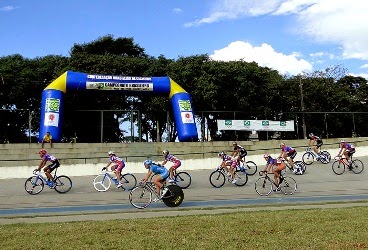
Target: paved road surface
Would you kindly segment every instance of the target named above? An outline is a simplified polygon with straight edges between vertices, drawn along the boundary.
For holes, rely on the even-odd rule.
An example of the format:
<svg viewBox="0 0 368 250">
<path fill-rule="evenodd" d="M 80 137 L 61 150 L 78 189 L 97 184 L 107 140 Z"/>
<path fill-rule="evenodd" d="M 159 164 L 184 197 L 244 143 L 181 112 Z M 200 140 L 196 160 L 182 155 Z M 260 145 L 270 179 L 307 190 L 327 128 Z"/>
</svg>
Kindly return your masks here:
<svg viewBox="0 0 368 250">
<path fill-rule="evenodd" d="M 162 203 L 155 203 L 145 210 L 138 210 L 132 207 L 128 199 L 129 192 L 120 191 L 112 187 L 106 192 L 96 192 L 92 184 L 94 176 L 72 177 L 73 187 L 68 194 L 59 194 L 47 187 L 39 195 L 30 195 L 24 191 L 24 179 L 0 180 L 0 224 L 19 222 L 23 219 L 13 219 L 17 217 L 45 216 L 45 220 L 50 220 L 49 215 L 59 215 L 66 220 L 64 215 L 81 214 L 90 214 L 94 215 L 92 219 L 98 219 L 96 215 L 108 211 L 115 211 L 136 216 L 145 217 L 149 212 L 160 211 L 164 209 L 165 213 L 178 211 L 182 213 L 183 208 L 197 209 L 213 207 L 219 208 L 228 206 L 235 207 L 267 204 L 267 206 L 274 206 L 279 204 L 296 205 L 303 203 L 319 203 L 329 201 L 355 201 L 368 200 L 368 175 L 365 169 L 360 175 L 348 171 L 339 176 L 334 174 L 331 169 L 331 164 L 324 164 L 314 163 L 307 167 L 307 172 L 301 176 L 290 174 L 298 182 L 298 190 L 293 196 L 286 196 L 280 193 L 272 193 L 267 197 L 261 197 L 254 191 L 254 183 L 260 176 L 250 176 L 247 184 L 243 187 L 237 187 L 227 182 L 224 187 L 217 189 L 212 187 L 209 182 L 210 170 L 189 171 L 192 176 L 192 184 L 189 189 L 184 190 L 185 200 L 179 208 L 168 208 Z M 368 162 L 368 157 L 360 157 L 363 162 Z M 137 179 L 142 178 L 143 174 L 137 174 Z M 62 168 L 58 171 L 62 175 Z"/>
</svg>

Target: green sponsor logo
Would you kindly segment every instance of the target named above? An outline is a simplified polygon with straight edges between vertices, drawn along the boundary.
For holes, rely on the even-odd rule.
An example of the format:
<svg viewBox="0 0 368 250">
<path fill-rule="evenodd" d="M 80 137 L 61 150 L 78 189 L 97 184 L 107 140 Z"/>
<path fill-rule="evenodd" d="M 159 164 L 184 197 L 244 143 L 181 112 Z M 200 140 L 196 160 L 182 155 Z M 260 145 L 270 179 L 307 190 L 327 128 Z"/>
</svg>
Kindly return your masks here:
<svg viewBox="0 0 368 250">
<path fill-rule="evenodd" d="M 225 120 L 225 126 L 232 126 L 232 120 Z"/>
<path fill-rule="evenodd" d="M 51 98 L 47 98 L 46 100 L 46 104 L 45 111 L 48 112 L 59 112 L 60 106 L 60 99 Z"/>
<path fill-rule="evenodd" d="M 280 126 L 286 126 L 286 121 L 280 121 Z"/>
<path fill-rule="evenodd" d="M 251 121 L 248 120 L 244 121 L 244 126 L 250 126 L 250 122 Z"/>
<path fill-rule="evenodd" d="M 179 103 L 180 111 L 192 111 L 191 106 L 191 104 L 189 100 L 179 100 L 178 103 Z"/>
<path fill-rule="evenodd" d="M 262 126 L 269 126 L 269 121 L 262 121 Z"/>
</svg>

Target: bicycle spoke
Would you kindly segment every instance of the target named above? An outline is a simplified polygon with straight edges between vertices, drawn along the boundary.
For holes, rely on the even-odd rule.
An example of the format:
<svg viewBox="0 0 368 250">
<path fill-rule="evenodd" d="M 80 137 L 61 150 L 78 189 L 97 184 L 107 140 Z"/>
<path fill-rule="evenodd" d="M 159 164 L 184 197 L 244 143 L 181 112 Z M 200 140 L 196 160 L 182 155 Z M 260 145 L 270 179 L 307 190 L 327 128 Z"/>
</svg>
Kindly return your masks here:
<svg viewBox="0 0 368 250">
<path fill-rule="evenodd" d="M 272 191 L 272 185 L 271 181 L 268 180 L 264 177 L 260 177 L 255 183 L 255 189 L 257 193 L 261 196 L 268 196 Z"/>
<path fill-rule="evenodd" d="M 215 171 L 211 173 L 209 178 L 210 182 L 210 184 L 214 187 L 219 188 L 223 186 L 225 182 L 225 176 L 222 172 L 218 171 Z"/>
<path fill-rule="evenodd" d="M 123 184 L 123 188 L 128 191 L 133 189 L 136 185 L 137 181 L 136 182 L 136 177 L 133 175 L 129 173 L 122 175 L 121 180 L 121 181 Z"/>
<path fill-rule="evenodd" d="M 175 176 L 175 184 L 177 185 L 183 189 L 185 189 L 189 187 L 191 183 L 191 176 L 186 172 L 178 172 Z"/>
<path fill-rule="evenodd" d="M 356 174 L 358 174 L 362 172 L 364 168 L 364 166 L 363 162 L 357 159 L 355 160 L 353 160 L 351 166 L 351 170 Z"/>
<path fill-rule="evenodd" d="M 345 164 L 341 162 L 338 160 L 336 161 L 332 164 L 332 169 L 335 174 L 340 175 L 344 173 L 345 171 Z"/>
<path fill-rule="evenodd" d="M 282 192 L 286 195 L 290 195 L 294 194 L 297 189 L 297 184 L 295 180 L 291 177 L 287 176 L 285 177 L 283 177 L 283 181 L 280 183 L 279 187 Z"/>
<path fill-rule="evenodd" d="M 234 174 L 236 179 L 238 180 L 235 183 L 236 186 L 243 186 L 247 183 L 248 179 L 248 175 L 240 170 L 236 170 Z"/>
<path fill-rule="evenodd" d="M 152 201 L 152 194 L 146 187 L 142 186 L 137 186 L 131 190 L 129 196 L 129 200 L 131 204 L 135 207 L 139 209 L 142 209 L 148 207 Z"/>
<path fill-rule="evenodd" d="M 105 192 L 106 191 L 110 188 L 111 184 L 111 182 L 110 177 L 106 174 L 98 174 L 100 175 L 96 176 L 93 182 L 94 187 L 97 191 L 101 192 Z"/>
<path fill-rule="evenodd" d="M 72 183 L 71 179 L 67 176 L 59 176 L 53 181 L 55 181 L 55 185 L 54 189 L 59 193 L 65 193 L 69 191 L 72 187 Z"/>
</svg>

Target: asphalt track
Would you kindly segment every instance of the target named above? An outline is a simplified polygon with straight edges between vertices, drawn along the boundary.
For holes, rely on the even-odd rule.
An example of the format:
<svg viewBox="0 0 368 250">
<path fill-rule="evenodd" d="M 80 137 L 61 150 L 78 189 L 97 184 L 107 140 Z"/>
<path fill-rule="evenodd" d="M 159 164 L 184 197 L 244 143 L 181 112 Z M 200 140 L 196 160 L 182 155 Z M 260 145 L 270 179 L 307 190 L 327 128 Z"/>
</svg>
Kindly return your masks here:
<svg viewBox="0 0 368 250">
<path fill-rule="evenodd" d="M 30 195 L 24 191 L 24 179 L 16 179 L 0 180 L 0 224 L 31 222 L 94 220 L 141 218 L 160 216 L 174 216 L 188 214 L 218 213 L 231 211 L 294 208 L 319 207 L 322 203 L 329 207 L 334 206 L 354 206 L 358 204 L 367 205 L 368 197 L 368 175 L 366 169 L 360 174 L 355 174 L 349 171 L 339 176 L 332 172 L 331 163 L 325 165 L 316 162 L 307 167 L 306 173 L 300 177 L 290 172 L 286 173 L 297 181 L 298 189 L 294 195 L 285 195 L 278 192 L 272 193 L 267 197 L 261 197 L 255 192 L 254 183 L 259 177 L 258 175 L 250 176 L 247 184 L 241 188 L 227 182 L 223 188 L 213 188 L 209 182 L 209 176 L 212 170 L 204 170 L 188 171 L 192 177 L 192 184 L 189 188 L 184 190 L 185 198 L 181 206 L 177 208 L 168 208 L 162 203 L 152 203 L 148 208 L 141 210 L 135 209 L 129 202 L 128 198 L 129 192 L 117 190 L 114 186 L 106 192 L 97 192 L 93 187 L 92 182 L 95 176 L 71 177 L 74 187 L 66 194 L 60 194 L 46 187 L 39 195 Z M 368 157 L 360 157 L 364 164 L 368 164 Z M 143 174 L 136 174 L 137 179 L 141 179 Z"/>
</svg>

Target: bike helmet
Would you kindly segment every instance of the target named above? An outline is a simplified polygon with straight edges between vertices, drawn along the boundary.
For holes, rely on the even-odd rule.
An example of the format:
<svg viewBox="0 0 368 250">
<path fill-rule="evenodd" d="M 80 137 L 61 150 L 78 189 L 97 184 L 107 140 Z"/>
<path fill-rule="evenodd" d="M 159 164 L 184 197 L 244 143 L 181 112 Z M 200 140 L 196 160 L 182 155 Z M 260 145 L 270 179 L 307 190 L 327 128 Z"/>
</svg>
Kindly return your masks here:
<svg viewBox="0 0 368 250">
<path fill-rule="evenodd" d="M 286 146 L 285 145 L 285 143 L 280 143 L 280 147 Z"/>
<path fill-rule="evenodd" d="M 146 165 L 151 165 L 152 164 L 152 160 L 148 159 L 144 161 L 143 164 Z"/>
<path fill-rule="evenodd" d="M 237 142 L 234 141 L 232 144 L 233 145 L 237 145 Z"/>
<path fill-rule="evenodd" d="M 48 152 L 44 149 L 41 149 L 39 152 L 39 154 L 43 155 L 47 153 Z"/>
<path fill-rule="evenodd" d="M 163 152 L 162 150 L 162 154 L 167 155 L 169 154 L 169 151 L 168 150 L 164 150 Z"/>
<path fill-rule="evenodd" d="M 265 158 L 269 158 L 271 156 L 267 153 L 262 156 Z"/>
<path fill-rule="evenodd" d="M 224 156 L 225 154 L 223 151 L 219 153 L 218 152 L 218 156 Z"/>
<path fill-rule="evenodd" d="M 309 137 L 313 137 L 314 135 L 315 134 L 311 133 L 310 132 Z"/>
<path fill-rule="evenodd" d="M 115 155 L 114 151 L 110 151 L 109 150 L 108 155 Z"/>
<path fill-rule="evenodd" d="M 345 143 L 346 141 L 342 139 L 341 141 L 340 139 L 340 143 Z"/>
</svg>

